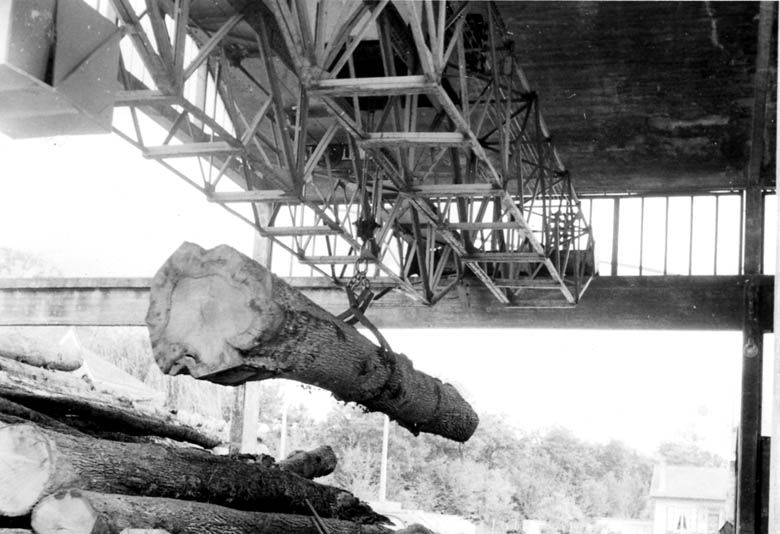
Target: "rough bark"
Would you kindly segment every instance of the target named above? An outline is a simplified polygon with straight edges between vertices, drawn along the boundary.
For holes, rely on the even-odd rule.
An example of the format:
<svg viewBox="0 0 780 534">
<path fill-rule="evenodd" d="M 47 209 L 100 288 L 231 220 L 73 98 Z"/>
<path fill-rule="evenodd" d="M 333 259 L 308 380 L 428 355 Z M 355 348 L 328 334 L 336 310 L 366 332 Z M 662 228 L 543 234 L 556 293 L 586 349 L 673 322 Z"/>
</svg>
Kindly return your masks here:
<svg viewBox="0 0 780 534">
<path fill-rule="evenodd" d="M 65 371 L 72 371 L 79 368 L 83 363 L 83 359 L 74 346 L 59 343 L 40 334 L 40 329 L 36 327 L 15 327 L 2 330 L 0 337 L 0 356 L 40 367 Z"/>
<path fill-rule="evenodd" d="M 220 443 L 220 438 L 202 429 L 183 424 L 171 413 L 156 406 L 134 402 L 118 397 L 106 390 L 100 390 L 85 380 L 62 372 L 48 370 L 5 359 L 0 359 L 0 396 L 30 409 L 67 424 L 85 433 L 98 432 L 112 432 L 138 436 L 153 435 L 196 444 L 210 449 Z"/>
<path fill-rule="evenodd" d="M 12 516 L 26 514 L 40 498 L 62 488 L 72 487 L 106 493 L 175 498 L 219 504 L 239 509 L 256 511 L 310 514 L 308 500 L 319 515 L 366 523 L 385 522 L 386 518 L 373 512 L 369 507 L 344 490 L 316 483 L 289 472 L 192 449 L 183 449 L 153 444 L 124 443 L 65 435 L 26 424 L 5 426 L 0 431 L 0 480 L 13 480 L 21 476 L 27 481 L 23 489 L 6 485 L 0 488 L 0 514 Z"/>
<path fill-rule="evenodd" d="M 83 433 L 55 419 L 21 405 L 0 397 L 0 421 L 10 424 L 16 424 L 20 423 L 31 422 L 43 427 L 62 433 L 67 434 L 83 436 Z"/>
<path fill-rule="evenodd" d="M 240 511 L 216 505 L 163 498 L 156 498 L 97 493 L 72 489 L 51 495 L 43 499 L 35 508 L 32 515 L 32 526 L 37 534 L 118 534 L 125 528 L 163 529 L 176 534 L 320 534 L 311 516 Z M 322 519 L 329 534 L 389 534 L 389 529 L 375 525 L 365 525 L 333 519 Z"/>
<path fill-rule="evenodd" d="M 307 479 L 312 479 L 329 475 L 334 471 L 337 464 L 337 458 L 333 450 L 330 446 L 324 445 L 310 451 L 295 451 L 286 458 L 278 463 L 279 468 L 295 473 Z"/>
<path fill-rule="evenodd" d="M 405 355 L 384 351 L 353 328 L 318 306 L 249 258 L 224 245 L 208 251 L 190 243 L 183 243 L 152 280 L 150 306 L 146 319 L 155 357 L 160 368 L 167 374 L 188 373 L 197 378 L 232 385 L 275 377 L 291 379 L 328 389 L 340 400 L 359 403 L 372 411 L 381 411 L 414 433 L 427 432 L 464 442 L 473 434 L 478 422 L 477 414 L 452 386 L 417 370 Z"/>
</svg>

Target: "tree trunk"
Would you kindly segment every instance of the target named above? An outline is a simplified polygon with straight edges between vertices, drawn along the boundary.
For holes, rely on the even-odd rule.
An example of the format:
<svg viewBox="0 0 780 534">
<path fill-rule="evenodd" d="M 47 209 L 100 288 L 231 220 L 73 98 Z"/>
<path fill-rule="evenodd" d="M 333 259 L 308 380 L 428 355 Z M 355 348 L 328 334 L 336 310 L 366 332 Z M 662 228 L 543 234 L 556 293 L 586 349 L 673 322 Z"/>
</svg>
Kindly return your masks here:
<svg viewBox="0 0 780 534">
<path fill-rule="evenodd" d="M 84 434 L 68 425 L 50 417 L 8 400 L 4 398 L 0 397 L 0 421 L 10 424 L 15 424 L 29 422 L 35 423 L 40 426 L 62 433 L 67 434 L 83 436 Z"/>
<path fill-rule="evenodd" d="M 278 462 L 278 466 L 282 469 L 295 473 L 305 478 L 310 479 L 326 476 L 333 472 L 337 464 L 337 459 L 335 454 L 330 446 L 325 445 L 309 451 L 295 451 L 282 461 Z"/>
<path fill-rule="evenodd" d="M 9 329 L 3 329 L 0 338 L 0 356 L 40 367 L 65 371 L 72 371 L 79 368 L 83 363 L 83 359 L 74 346 L 66 343 L 59 343 L 41 335 L 40 327 L 14 327 Z"/>
<path fill-rule="evenodd" d="M 292 473 L 192 449 L 182 449 L 153 444 L 125 443 L 64 435 L 26 424 L 0 427 L 0 480 L 25 480 L 20 487 L 10 484 L 0 485 L 0 514 L 12 516 L 26 514 L 40 498 L 61 488 L 72 487 L 100 492 L 175 498 L 214 503 L 245 510 L 309 514 L 308 500 L 319 515 L 369 523 L 387 520 L 346 491 L 312 482 Z"/>
<path fill-rule="evenodd" d="M 176 419 L 173 414 L 155 406 L 132 402 L 116 397 L 112 392 L 100 390 L 83 379 L 58 371 L 51 371 L 10 360 L 0 358 L 0 396 L 71 426 L 84 433 L 99 432 L 113 432 L 138 436 L 153 435 L 196 444 L 206 448 L 213 448 L 221 442 L 218 436 L 209 434 L 204 430 L 186 425 Z"/>
<path fill-rule="evenodd" d="M 429 432 L 462 442 L 472 435 L 478 423 L 477 414 L 452 386 L 416 370 L 406 356 L 382 350 L 353 328 L 316 305 L 251 259 L 224 245 L 208 251 L 190 243 L 184 243 L 164 264 L 152 281 L 150 307 L 146 318 L 155 357 L 162 370 L 168 374 L 188 373 L 195 377 L 230 385 L 275 377 L 291 379 L 328 389 L 340 400 L 359 403 L 372 411 L 381 411 L 414 433 Z"/>
<path fill-rule="evenodd" d="M 319 534 L 312 516 L 239 511 L 217 505 L 162 498 L 156 498 L 97 493 L 73 489 L 45 497 L 35 508 L 32 515 L 32 526 L 37 534 L 118 534 L 125 528 L 162 529 L 177 534 Z M 374 525 L 366 525 L 331 519 L 322 519 L 329 534 L 389 534 L 389 529 Z"/>
</svg>

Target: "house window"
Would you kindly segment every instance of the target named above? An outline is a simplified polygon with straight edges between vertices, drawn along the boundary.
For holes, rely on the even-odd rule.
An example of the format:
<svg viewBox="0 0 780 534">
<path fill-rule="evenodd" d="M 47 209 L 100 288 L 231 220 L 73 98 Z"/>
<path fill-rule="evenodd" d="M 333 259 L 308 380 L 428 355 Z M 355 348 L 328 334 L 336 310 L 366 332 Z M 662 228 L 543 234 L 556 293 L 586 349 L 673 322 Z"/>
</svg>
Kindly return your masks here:
<svg viewBox="0 0 780 534">
<path fill-rule="evenodd" d="M 709 510 L 707 517 L 707 534 L 717 534 L 718 530 L 720 526 L 720 513 L 716 510 Z"/>
<path fill-rule="evenodd" d="M 686 507 L 670 507 L 668 511 L 667 520 L 667 532 L 672 533 L 690 533 L 694 532 L 695 526 L 695 509 Z"/>
</svg>

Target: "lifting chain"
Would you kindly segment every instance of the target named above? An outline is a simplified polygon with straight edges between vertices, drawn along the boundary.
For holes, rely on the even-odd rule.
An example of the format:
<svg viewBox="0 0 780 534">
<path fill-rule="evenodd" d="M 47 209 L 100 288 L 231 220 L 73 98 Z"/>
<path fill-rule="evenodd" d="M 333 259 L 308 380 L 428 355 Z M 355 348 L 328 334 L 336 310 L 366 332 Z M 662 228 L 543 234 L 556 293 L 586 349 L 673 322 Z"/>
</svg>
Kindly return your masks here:
<svg viewBox="0 0 780 534">
<path fill-rule="evenodd" d="M 371 332 L 383 350 L 387 352 L 392 352 L 387 342 L 375 326 L 365 315 L 366 311 L 372 302 L 386 293 L 390 289 L 385 289 L 376 294 L 372 290 L 370 281 L 367 276 L 369 257 L 375 257 L 379 251 L 379 246 L 374 237 L 375 230 L 381 226 L 376 221 L 376 212 L 378 208 L 376 204 L 377 194 L 370 195 L 368 181 L 368 158 L 361 158 L 357 144 L 353 142 L 353 169 L 358 179 L 358 185 L 360 198 L 358 219 L 354 222 L 357 236 L 362 242 L 360 254 L 354 265 L 354 274 L 346 285 L 345 289 L 350 307 L 337 317 L 346 323 L 352 325 L 359 323 Z M 375 182 L 375 187 L 381 182 Z"/>
<path fill-rule="evenodd" d="M 363 258 L 359 258 L 355 264 L 355 274 L 349 281 L 345 287 L 346 292 L 349 303 L 349 308 L 344 312 L 336 317 L 348 324 L 352 325 L 359 323 L 370 331 L 376 339 L 383 350 L 387 352 L 392 352 L 389 345 L 377 328 L 365 315 L 366 311 L 375 298 L 379 298 L 389 290 L 384 290 L 377 295 L 372 291 L 370 281 L 366 275 L 368 268 L 368 261 Z"/>
</svg>

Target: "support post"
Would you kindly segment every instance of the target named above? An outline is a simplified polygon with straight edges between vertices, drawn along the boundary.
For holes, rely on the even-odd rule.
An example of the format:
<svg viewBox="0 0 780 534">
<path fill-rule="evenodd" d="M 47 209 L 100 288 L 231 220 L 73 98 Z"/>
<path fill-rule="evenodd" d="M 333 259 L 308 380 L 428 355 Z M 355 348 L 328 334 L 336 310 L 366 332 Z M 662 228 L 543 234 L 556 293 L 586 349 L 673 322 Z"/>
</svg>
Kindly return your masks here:
<svg viewBox="0 0 780 534">
<path fill-rule="evenodd" d="M 768 532 L 780 532 L 780 335 L 775 334 L 774 347 L 774 359 L 772 405 L 771 443 L 770 448 L 769 499 L 769 509 Z M 780 332 L 780 291 L 774 291 L 774 332 Z M 777 212 L 776 250 L 780 251 L 780 203 L 777 203 Z M 780 254 L 777 254 L 775 260 L 775 273 L 780 273 Z"/>
<path fill-rule="evenodd" d="M 751 150 L 747 171 L 745 196 L 744 273 L 749 279 L 745 291 L 745 310 L 741 405 L 741 412 L 737 452 L 737 487 L 736 520 L 737 534 L 759 534 L 761 497 L 758 485 L 760 470 L 759 446 L 761 427 L 763 332 L 759 325 L 758 294 L 751 279 L 762 272 L 764 212 L 761 173 L 763 149 L 770 46 L 774 12 L 774 2 L 761 2 L 759 18 L 758 39 L 754 85 L 754 101 L 751 134 Z"/>
<path fill-rule="evenodd" d="M 231 453 L 240 453 L 255 454 L 259 453 L 257 442 L 259 416 L 260 390 L 261 384 L 257 382 L 249 382 L 235 387 L 236 393 L 231 415 L 230 444 L 229 448 Z M 272 240 L 255 233 L 253 248 L 253 259 L 259 263 L 270 268 L 272 248 Z M 262 226 L 267 226 L 270 220 L 271 210 L 269 205 L 261 204 L 256 208 L 258 220 Z"/>
<path fill-rule="evenodd" d="M 760 469 L 759 446 L 761 427 L 762 367 L 763 333 L 759 318 L 759 294 L 755 284 L 748 282 L 745 287 L 745 320 L 743 330 L 742 377 L 741 386 L 741 406 L 737 450 L 737 469 L 736 516 L 737 534 L 759 534 L 760 503 L 758 487 Z"/>
</svg>

